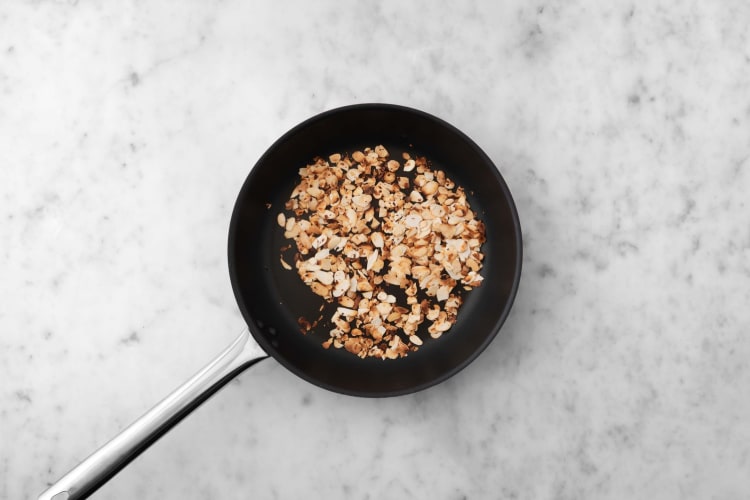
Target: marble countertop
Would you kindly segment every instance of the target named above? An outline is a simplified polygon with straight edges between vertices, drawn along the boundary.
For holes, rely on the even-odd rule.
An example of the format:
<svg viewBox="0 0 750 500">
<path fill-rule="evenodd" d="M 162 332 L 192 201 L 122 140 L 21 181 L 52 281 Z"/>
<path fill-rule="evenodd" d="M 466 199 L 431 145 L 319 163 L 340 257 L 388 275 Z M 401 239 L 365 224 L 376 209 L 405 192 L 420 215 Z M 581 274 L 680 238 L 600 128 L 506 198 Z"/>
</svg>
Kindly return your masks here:
<svg viewBox="0 0 750 500">
<path fill-rule="evenodd" d="M 235 197 L 251 166 L 270 144 L 293 125 L 320 111 L 357 102 L 390 102 L 419 108 L 444 118 L 469 134 L 496 162 L 514 194 L 524 230 L 524 273 L 515 306 L 499 336 L 471 366 L 441 385 L 413 395 L 382 400 L 346 397 L 315 388 L 268 359 L 245 372 L 103 487 L 93 498 L 120 499 L 373 498 L 518 499 L 738 499 L 750 492 L 750 162 L 750 7 L 747 2 L 519 2 L 360 2 L 349 7 L 331 2 L 102 2 L 74 1 L 2 2 L 0 18 L 0 499 L 32 498 L 220 352 L 244 326 L 233 297 L 226 267 L 226 232 Z"/>
</svg>

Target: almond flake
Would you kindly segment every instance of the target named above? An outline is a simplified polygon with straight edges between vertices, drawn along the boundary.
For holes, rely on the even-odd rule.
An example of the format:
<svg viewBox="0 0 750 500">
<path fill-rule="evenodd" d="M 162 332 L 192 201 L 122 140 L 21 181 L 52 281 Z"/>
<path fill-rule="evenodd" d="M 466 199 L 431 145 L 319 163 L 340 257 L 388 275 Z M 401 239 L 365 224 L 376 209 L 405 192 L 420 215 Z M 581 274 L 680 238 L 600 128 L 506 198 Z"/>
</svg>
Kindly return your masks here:
<svg viewBox="0 0 750 500">
<path fill-rule="evenodd" d="M 454 325 L 462 299 L 452 291 L 458 286 L 468 291 L 481 284 L 482 255 L 480 246 L 485 240 L 485 227 L 468 204 L 464 190 L 456 185 L 440 170 L 433 171 L 424 157 L 411 158 L 410 153 L 403 153 L 404 163 L 391 159 L 385 146 L 379 145 L 347 155 L 337 153 L 318 159 L 299 169 L 300 180 L 284 206 L 294 217 L 279 212 L 276 219 L 286 238 L 294 240 L 298 253 L 295 270 L 306 285 L 325 300 L 338 305 L 329 322 L 334 326 L 322 347 L 343 349 L 361 358 L 397 359 L 417 350 L 424 340 L 415 333 L 425 321 L 430 322 L 427 331 L 431 338 L 438 338 Z M 401 288 L 404 299 L 386 292 L 388 285 Z M 417 176 L 396 175 L 401 168 L 407 173 L 416 169 Z M 295 269 L 280 256 L 283 269 Z M 322 317 L 315 322 L 303 330 L 309 331 Z"/>
<path fill-rule="evenodd" d="M 315 274 L 316 279 L 325 285 L 331 285 L 333 282 L 333 273 L 329 271 L 317 270 Z"/>
<path fill-rule="evenodd" d="M 283 268 L 287 270 L 291 270 L 292 268 L 292 266 L 287 263 L 284 259 L 282 255 L 280 258 L 280 261 Z"/>
</svg>

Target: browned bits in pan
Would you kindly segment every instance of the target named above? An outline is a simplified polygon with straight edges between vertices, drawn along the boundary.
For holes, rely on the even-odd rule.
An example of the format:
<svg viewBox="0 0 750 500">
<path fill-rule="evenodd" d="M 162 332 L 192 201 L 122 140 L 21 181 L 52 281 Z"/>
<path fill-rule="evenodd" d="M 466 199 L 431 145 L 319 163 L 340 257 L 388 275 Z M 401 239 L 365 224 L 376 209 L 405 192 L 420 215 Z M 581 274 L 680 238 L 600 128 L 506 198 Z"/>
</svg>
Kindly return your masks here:
<svg viewBox="0 0 750 500">
<path fill-rule="evenodd" d="M 454 325 L 462 301 L 458 287 L 469 290 L 481 284 L 482 244 L 485 240 L 485 227 L 470 207 L 463 188 L 457 186 L 441 171 L 431 171 L 426 158 L 403 154 L 403 163 L 390 157 L 385 147 L 379 145 L 346 155 L 337 153 L 299 169 L 300 179 L 285 206 L 288 212 L 277 214 L 277 222 L 284 230 L 284 237 L 295 240 L 298 252 L 295 268 L 301 279 L 318 295 L 339 305 L 330 319 L 333 326 L 323 348 L 342 348 L 362 358 L 396 359 L 418 349 L 424 341 L 417 333 L 420 326 L 427 321 L 427 333 L 437 339 Z M 401 289 L 406 299 L 402 304 L 389 290 L 389 286 Z M 311 325 L 301 321 L 302 331 L 310 331 Z M 282 259 L 281 264 L 287 269 L 292 267 Z"/>
</svg>

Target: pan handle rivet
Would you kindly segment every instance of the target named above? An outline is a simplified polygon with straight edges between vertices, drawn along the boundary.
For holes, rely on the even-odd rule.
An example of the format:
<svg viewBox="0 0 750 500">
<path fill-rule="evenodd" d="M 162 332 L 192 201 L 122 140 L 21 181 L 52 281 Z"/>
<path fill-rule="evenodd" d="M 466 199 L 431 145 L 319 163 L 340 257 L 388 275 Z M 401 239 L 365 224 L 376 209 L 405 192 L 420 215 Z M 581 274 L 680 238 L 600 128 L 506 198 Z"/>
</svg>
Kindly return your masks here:
<svg viewBox="0 0 750 500">
<path fill-rule="evenodd" d="M 273 327 L 268 327 L 267 331 L 269 335 L 275 336 L 276 334 L 277 333 L 275 328 Z"/>
</svg>

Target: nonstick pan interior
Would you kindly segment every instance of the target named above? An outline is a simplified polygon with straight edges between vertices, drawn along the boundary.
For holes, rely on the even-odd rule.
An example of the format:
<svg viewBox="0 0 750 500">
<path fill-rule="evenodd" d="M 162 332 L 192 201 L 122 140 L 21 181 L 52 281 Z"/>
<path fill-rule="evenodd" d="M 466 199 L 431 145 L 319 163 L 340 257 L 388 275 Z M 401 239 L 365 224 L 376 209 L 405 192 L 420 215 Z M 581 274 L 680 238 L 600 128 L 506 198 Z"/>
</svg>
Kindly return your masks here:
<svg viewBox="0 0 750 500">
<path fill-rule="evenodd" d="M 252 169 L 237 199 L 230 226 L 228 252 L 231 281 L 238 304 L 252 334 L 264 349 L 287 368 L 304 379 L 329 390 L 357 396 L 392 396 L 421 390 L 452 376 L 475 358 L 495 336 L 509 312 L 520 279 L 522 246 L 520 224 L 510 192 L 495 166 L 474 142 L 449 124 L 423 112 L 399 106 L 379 104 L 364 104 L 335 109 L 316 116 L 300 124 L 275 142 Z M 486 225 L 487 240 L 481 249 L 485 255 L 482 285 L 466 294 L 455 325 L 438 340 L 423 334 L 424 345 L 404 358 L 395 360 L 361 359 L 341 349 L 320 347 L 332 325 L 322 320 L 313 331 L 305 335 L 301 333 L 298 318 L 316 319 L 325 302 L 305 285 L 294 270 L 284 270 L 280 263 L 281 248 L 293 242 L 285 239 L 276 220 L 299 177 L 297 171 L 315 157 L 364 149 L 383 144 L 394 158 L 401 159 L 401 152 L 426 156 L 434 169 L 441 169 L 459 185 L 465 187 L 472 208 Z"/>
</svg>

